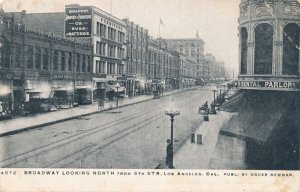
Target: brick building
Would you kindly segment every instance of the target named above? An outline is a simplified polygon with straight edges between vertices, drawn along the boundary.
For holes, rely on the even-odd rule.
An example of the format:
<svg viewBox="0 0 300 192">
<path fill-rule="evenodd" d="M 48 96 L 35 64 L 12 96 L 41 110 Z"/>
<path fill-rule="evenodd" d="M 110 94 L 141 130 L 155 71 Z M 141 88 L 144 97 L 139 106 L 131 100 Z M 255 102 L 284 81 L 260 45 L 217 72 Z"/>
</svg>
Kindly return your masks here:
<svg viewBox="0 0 300 192">
<path fill-rule="evenodd" d="M 77 103 L 91 103 L 91 90 L 92 76 L 92 46 L 89 44 L 82 44 L 56 36 L 42 33 L 40 30 L 29 30 L 28 26 L 22 21 L 26 14 L 24 10 L 22 13 L 11 13 L 7 14 L 1 9 L 0 22 L 0 77 L 0 89 L 3 90 L 0 97 L 6 109 L 17 113 L 25 103 L 35 100 L 57 97 L 65 101 L 62 104 L 71 106 Z"/>
</svg>

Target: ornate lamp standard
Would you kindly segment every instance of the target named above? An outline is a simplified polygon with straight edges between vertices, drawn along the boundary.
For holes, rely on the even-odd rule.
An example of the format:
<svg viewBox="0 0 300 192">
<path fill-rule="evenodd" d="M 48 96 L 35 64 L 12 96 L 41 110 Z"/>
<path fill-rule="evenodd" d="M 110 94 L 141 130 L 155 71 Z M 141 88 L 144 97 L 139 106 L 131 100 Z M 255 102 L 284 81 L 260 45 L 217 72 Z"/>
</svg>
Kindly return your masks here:
<svg viewBox="0 0 300 192">
<path fill-rule="evenodd" d="M 116 97 L 116 107 L 118 107 L 118 90 L 120 87 L 120 85 L 117 81 L 117 84 L 115 86 L 117 90 Z"/>
<path fill-rule="evenodd" d="M 165 110 L 165 114 L 168 116 L 170 116 L 171 124 L 171 133 L 170 142 L 167 147 L 167 154 L 166 163 L 168 167 L 168 168 L 172 169 L 174 168 L 173 163 L 173 128 L 174 118 L 176 115 L 180 115 L 180 111 L 177 109 L 175 109 L 174 105 L 172 105 L 171 108 Z M 172 98 L 172 104 L 174 103 L 174 101 Z"/>
<path fill-rule="evenodd" d="M 216 114 L 215 105 L 216 104 L 215 101 L 215 94 L 217 91 L 217 89 L 215 88 L 212 90 L 214 94 L 214 98 L 213 105 L 211 109 L 211 113 L 214 114 Z"/>
</svg>

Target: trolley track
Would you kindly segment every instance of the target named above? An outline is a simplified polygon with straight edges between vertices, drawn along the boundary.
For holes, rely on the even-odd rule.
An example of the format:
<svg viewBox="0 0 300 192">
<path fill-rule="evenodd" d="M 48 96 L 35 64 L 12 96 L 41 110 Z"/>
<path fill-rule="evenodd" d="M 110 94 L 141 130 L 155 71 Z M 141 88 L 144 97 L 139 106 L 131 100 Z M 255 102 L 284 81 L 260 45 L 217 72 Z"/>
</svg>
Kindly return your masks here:
<svg viewBox="0 0 300 192">
<path fill-rule="evenodd" d="M 122 125 L 122 123 L 132 120 L 141 116 L 143 116 L 148 113 L 159 110 L 160 109 L 152 109 L 154 110 L 150 110 L 143 113 L 136 113 L 132 115 L 127 116 L 115 121 L 106 123 L 92 128 L 78 133 L 60 140 L 53 142 L 52 142 L 48 144 L 17 155 L 12 157 L 10 157 L 0 161 L 0 167 L 9 167 L 20 162 L 37 156 L 50 150 L 52 150 L 60 147 L 64 145 L 69 144 L 83 138 L 108 129 L 119 125 Z M 9 164 L 5 163 L 10 161 L 14 161 Z"/>
<path fill-rule="evenodd" d="M 0 167 L 11 167 L 25 161 L 25 162 L 33 158 L 36 159 L 44 154 L 55 149 L 60 148 L 64 146 L 72 143 L 81 139 L 95 134 L 106 130 L 113 127 L 120 125 L 124 122 L 132 120 L 145 115 L 151 112 L 157 111 L 161 109 L 161 107 L 157 107 L 147 111 L 142 112 L 138 112 L 124 117 L 115 121 L 106 123 L 100 125 L 65 138 L 34 149 L 28 151 L 5 159 L 0 161 Z M 144 127 L 142 126 L 137 126 L 147 122 L 153 122 L 163 117 L 163 115 L 154 115 L 149 119 L 136 122 L 134 125 L 121 130 L 118 130 L 114 133 L 102 141 L 100 144 L 86 145 L 82 148 L 70 154 L 52 162 L 42 167 L 55 167 L 60 166 L 64 167 L 78 160 L 82 157 L 81 153 L 87 150 L 89 151 L 86 156 L 104 148 L 109 145 L 138 130 Z M 191 102 L 191 98 L 187 98 L 180 102 L 183 106 Z M 68 158 L 69 163 L 62 164 L 62 162 Z"/>
</svg>

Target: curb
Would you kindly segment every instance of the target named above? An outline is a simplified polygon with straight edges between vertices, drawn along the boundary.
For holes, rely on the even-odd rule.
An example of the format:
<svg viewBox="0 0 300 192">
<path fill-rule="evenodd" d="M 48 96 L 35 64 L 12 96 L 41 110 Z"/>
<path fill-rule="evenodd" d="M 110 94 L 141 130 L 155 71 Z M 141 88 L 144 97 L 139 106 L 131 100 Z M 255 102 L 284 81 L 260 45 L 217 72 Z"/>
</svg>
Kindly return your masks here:
<svg viewBox="0 0 300 192">
<path fill-rule="evenodd" d="M 100 110 L 83 114 L 70 117 L 53 121 L 30 126 L 16 130 L 10 131 L 4 133 L 0 133 L 0 137 L 2 137 L 12 135 L 26 131 L 35 129 L 51 125 L 79 118 L 87 116 L 104 112 L 112 110 L 117 108 L 121 108 L 132 105 L 137 104 L 148 101 L 152 100 L 155 98 L 150 98 L 148 99 L 147 99 L 135 102 L 122 105 L 118 106 L 119 107 L 114 107 Z M 178 92 L 166 95 L 162 95 L 161 97 L 169 96 L 170 95 L 181 93 L 185 91 L 189 91 L 197 89 L 196 88 L 194 89 L 184 90 L 178 91 Z"/>
</svg>

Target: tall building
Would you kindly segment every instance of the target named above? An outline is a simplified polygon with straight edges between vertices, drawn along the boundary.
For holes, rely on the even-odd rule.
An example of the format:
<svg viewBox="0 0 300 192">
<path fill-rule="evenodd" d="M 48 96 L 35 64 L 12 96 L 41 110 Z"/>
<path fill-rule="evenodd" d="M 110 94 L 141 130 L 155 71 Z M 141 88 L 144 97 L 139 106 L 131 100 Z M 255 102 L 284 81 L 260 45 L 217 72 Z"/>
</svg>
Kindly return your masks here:
<svg viewBox="0 0 300 192">
<path fill-rule="evenodd" d="M 126 63 L 127 85 L 127 91 L 128 95 L 141 94 L 145 87 L 145 83 L 147 78 L 147 73 L 148 63 L 147 59 L 148 47 L 148 43 L 149 39 L 148 30 L 138 25 L 133 22 L 129 21 L 129 19 L 122 19 L 126 24 L 127 33 L 126 34 L 126 38 L 127 52 Z"/>
<path fill-rule="evenodd" d="M 205 44 L 203 40 L 198 37 L 197 38 L 193 38 L 173 39 L 164 39 L 164 41 L 167 45 L 169 47 L 176 50 L 181 53 L 185 54 L 191 61 L 195 62 L 196 67 L 195 68 L 195 74 L 196 78 L 204 78 L 203 74 L 204 62 L 204 46 Z"/>
<path fill-rule="evenodd" d="M 80 43 L 63 38 L 43 33 L 38 30 L 30 29 L 23 20 L 26 16 L 26 12 L 12 13 L 5 14 L 0 8 L 0 93 L 0 99 L 6 111 L 11 111 L 17 114 L 21 111 L 24 105 L 30 104 L 32 109 L 37 108 L 42 99 L 57 98 L 55 106 L 67 105 L 71 106 L 75 103 L 90 103 L 92 98 L 90 89 L 92 85 L 92 45 Z"/>
<path fill-rule="evenodd" d="M 195 85 L 195 74 L 196 66 L 195 62 L 189 59 L 188 58 L 185 54 L 180 53 L 180 72 L 179 77 L 180 75 L 179 84 L 180 86 L 178 87 L 183 88 L 193 86 Z"/>
<path fill-rule="evenodd" d="M 222 131 L 231 136 L 244 140 L 246 148 L 245 153 L 245 158 L 248 168 L 259 169 L 282 169 L 280 170 L 300 169 L 300 112 L 300 62 L 299 58 L 300 24 L 300 6 L 298 0 L 292 0 L 288 1 L 284 0 L 242 0 L 240 6 L 239 30 L 240 44 L 239 56 L 240 54 L 239 92 L 233 100 L 231 104 L 238 109 L 238 114 L 235 118 L 231 119 L 228 125 Z"/>
<path fill-rule="evenodd" d="M 94 6 L 81 6 L 77 4 L 72 4 L 70 5 L 66 5 L 65 12 L 49 13 L 35 13 L 27 14 L 24 20 L 28 28 L 35 29 L 38 31 L 43 31 L 57 37 L 70 39 L 79 42 L 92 44 L 94 46 L 92 71 L 93 73 L 93 83 L 92 87 L 94 100 L 100 98 L 106 97 L 113 98 L 113 93 L 116 89 L 115 85 L 119 79 L 120 88 L 117 91 L 125 93 L 125 87 L 126 81 L 121 80 L 125 70 L 126 48 L 125 35 L 126 37 L 126 23 L 112 15 Z M 15 19 L 20 19 L 19 17 Z"/>
</svg>

